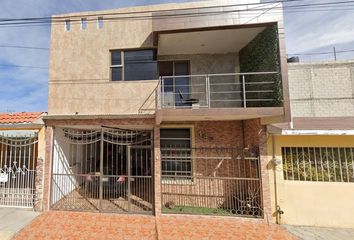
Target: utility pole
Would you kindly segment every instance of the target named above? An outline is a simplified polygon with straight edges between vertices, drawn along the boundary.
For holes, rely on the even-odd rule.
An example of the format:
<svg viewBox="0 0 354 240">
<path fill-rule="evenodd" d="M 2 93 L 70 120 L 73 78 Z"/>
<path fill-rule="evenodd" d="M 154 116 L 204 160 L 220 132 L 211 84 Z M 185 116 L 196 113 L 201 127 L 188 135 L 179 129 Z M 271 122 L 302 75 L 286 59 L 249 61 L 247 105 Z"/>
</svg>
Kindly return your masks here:
<svg viewBox="0 0 354 240">
<path fill-rule="evenodd" d="M 336 50 L 335 46 L 333 48 L 334 58 L 335 62 L 337 59 Z"/>
</svg>

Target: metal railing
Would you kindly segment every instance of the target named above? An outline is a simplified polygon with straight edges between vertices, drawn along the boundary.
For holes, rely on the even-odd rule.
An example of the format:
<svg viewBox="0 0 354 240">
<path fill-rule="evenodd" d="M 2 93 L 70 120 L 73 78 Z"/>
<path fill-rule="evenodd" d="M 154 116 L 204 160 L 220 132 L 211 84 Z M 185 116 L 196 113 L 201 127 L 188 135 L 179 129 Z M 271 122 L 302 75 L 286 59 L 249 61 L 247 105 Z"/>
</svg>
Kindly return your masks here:
<svg viewBox="0 0 354 240">
<path fill-rule="evenodd" d="M 157 95 L 156 100 L 160 102 L 156 104 L 162 108 L 213 108 L 256 107 L 279 106 L 282 99 L 279 99 L 279 92 L 281 96 L 281 88 L 279 85 L 279 73 L 275 72 L 255 72 L 253 73 L 234 73 L 212 74 L 189 75 L 171 76 L 166 76 L 160 77 L 160 87 L 157 91 Z"/>
<path fill-rule="evenodd" d="M 31 208 L 34 206 L 35 198 L 35 183 L 37 163 L 38 147 L 38 138 L 37 134 L 21 135 L 15 136 L 2 134 L 0 137 L 0 206 L 20 207 Z"/>
<path fill-rule="evenodd" d="M 354 148 L 338 147 L 282 147 L 282 156 L 283 160 L 282 165 L 285 180 L 308 181 L 335 182 L 354 182 Z"/>
<path fill-rule="evenodd" d="M 247 154 L 240 150 L 229 148 L 220 148 L 166 149 L 161 148 L 162 172 L 162 212 L 167 213 L 197 214 L 214 215 L 241 216 L 254 217 L 262 217 L 263 213 L 262 192 L 259 159 L 257 153 Z"/>
</svg>

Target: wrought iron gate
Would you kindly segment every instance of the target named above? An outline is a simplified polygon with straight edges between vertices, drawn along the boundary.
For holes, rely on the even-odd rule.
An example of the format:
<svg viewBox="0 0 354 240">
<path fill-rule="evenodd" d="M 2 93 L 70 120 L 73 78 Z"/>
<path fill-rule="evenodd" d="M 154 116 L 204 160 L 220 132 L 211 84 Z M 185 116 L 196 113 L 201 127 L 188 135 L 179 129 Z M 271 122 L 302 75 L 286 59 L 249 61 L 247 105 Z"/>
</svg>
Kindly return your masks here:
<svg viewBox="0 0 354 240">
<path fill-rule="evenodd" d="M 37 134 L 19 135 L 14 136 L 2 134 L 0 137 L 0 206 L 25 207 L 33 208 L 35 197 L 35 182 L 38 147 L 38 139 Z"/>
<path fill-rule="evenodd" d="M 60 128 L 55 131 L 53 158 L 51 197 L 51 208 L 61 210 L 89 211 L 110 212 L 125 212 L 152 213 L 153 182 L 152 173 L 152 135 L 150 131 L 131 130 L 104 127 L 95 130 L 77 129 L 66 129 Z"/>
</svg>

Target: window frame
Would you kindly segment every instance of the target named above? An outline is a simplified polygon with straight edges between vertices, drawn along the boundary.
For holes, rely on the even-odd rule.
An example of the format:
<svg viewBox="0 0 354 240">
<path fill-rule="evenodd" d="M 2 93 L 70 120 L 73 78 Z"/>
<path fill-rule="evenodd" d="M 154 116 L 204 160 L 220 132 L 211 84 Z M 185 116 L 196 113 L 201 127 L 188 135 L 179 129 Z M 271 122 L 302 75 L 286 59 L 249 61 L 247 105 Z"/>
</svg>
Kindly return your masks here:
<svg viewBox="0 0 354 240">
<path fill-rule="evenodd" d="M 103 16 L 98 16 L 97 21 L 97 29 L 102 29 L 104 25 L 103 20 Z"/>
<path fill-rule="evenodd" d="M 284 181 L 307 182 L 321 182 L 326 183 L 330 182 L 341 183 L 354 183 L 354 171 L 353 167 L 354 155 L 354 147 L 350 146 L 325 146 L 297 145 L 295 146 L 281 146 L 280 150 L 281 152 L 281 162 L 282 176 Z"/>
<path fill-rule="evenodd" d="M 124 69 L 125 71 L 124 57 L 124 53 L 128 51 L 141 51 L 148 50 L 157 51 L 157 49 L 156 47 L 153 47 L 149 48 L 141 48 L 123 49 L 111 49 L 109 50 L 110 72 L 110 81 L 113 82 L 126 82 L 145 81 L 150 81 L 148 80 L 141 79 L 127 80 L 125 78 L 125 74 Z M 120 51 L 121 53 L 121 64 L 119 65 L 112 65 L 112 52 L 114 52 L 115 51 Z M 112 69 L 114 68 L 121 68 L 121 80 L 113 80 L 112 77 Z M 155 79 L 150 79 L 153 81 L 158 80 L 158 61 L 156 56 L 157 72 L 157 78 Z"/>
<path fill-rule="evenodd" d="M 68 32 L 71 30 L 71 23 L 70 19 L 65 19 L 64 28 L 65 31 Z"/>
<path fill-rule="evenodd" d="M 174 130 L 179 130 L 188 129 L 189 131 L 190 152 L 190 161 L 191 165 L 190 174 L 186 175 L 180 175 L 181 176 L 185 176 L 187 178 L 185 179 L 180 180 L 174 179 L 170 179 L 173 174 L 169 174 L 164 176 L 162 167 L 163 157 L 161 152 L 161 177 L 163 181 L 163 183 L 170 184 L 174 184 L 172 183 L 179 184 L 191 184 L 193 183 L 194 171 L 194 156 L 195 154 L 193 148 L 194 150 L 194 126 L 192 125 L 168 125 L 166 126 L 161 126 L 160 129 L 160 150 L 164 150 L 161 146 L 161 140 L 163 140 L 163 138 L 161 138 L 161 130 L 167 129 Z M 179 175 L 174 174 L 175 176 L 179 176 Z"/>
<path fill-rule="evenodd" d="M 81 18 L 81 22 L 80 20 L 81 26 L 81 30 L 86 30 L 88 26 L 88 21 L 86 17 Z"/>
</svg>

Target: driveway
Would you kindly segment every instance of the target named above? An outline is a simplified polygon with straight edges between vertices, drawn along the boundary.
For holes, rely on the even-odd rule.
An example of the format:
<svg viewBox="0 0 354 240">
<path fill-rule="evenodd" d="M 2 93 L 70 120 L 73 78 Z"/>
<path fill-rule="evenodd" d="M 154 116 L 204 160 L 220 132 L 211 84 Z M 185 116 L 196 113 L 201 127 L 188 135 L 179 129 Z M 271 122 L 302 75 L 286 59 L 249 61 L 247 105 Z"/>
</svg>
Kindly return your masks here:
<svg viewBox="0 0 354 240">
<path fill-rule="evenodd" d="M 3 240 L 7 240 L 11 239 L 14 235 L 24 227 L 30 223 L 33 219 L 39 215 L 39 213 L 35 212 L 32 210 L 21 209 L 7 208 L 0 208 L 0 239 Z"/>
<path fill-rule="evenodd" d="M 268 225 L 255 220 L 247 220 L 239 218 L 225 217 L 205 217 L 185 215 L 178 216 L 174 215 L 164 215 L 160 217 L 136 215 L 110 214 L 69 212 L 57 211 L 49 211 L 42 214 L 15 236 L 14 240 L 25 240 L 78 239 L 82 240 L 91 239 L 99 240 L 118 239 L 140 239 L 149 240 L 147 239 L 180 240 L 186 239 L 221 240 L 233 239 L 242 240 L 293 240 L 297 239 L 281 226 L 273 224 Z"/>
</svg>

